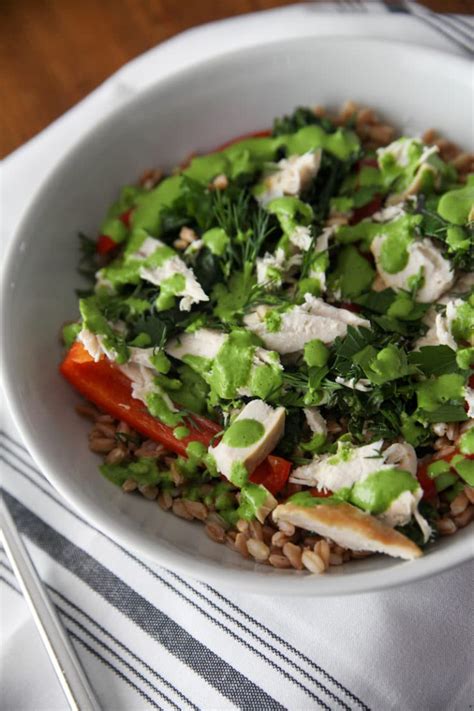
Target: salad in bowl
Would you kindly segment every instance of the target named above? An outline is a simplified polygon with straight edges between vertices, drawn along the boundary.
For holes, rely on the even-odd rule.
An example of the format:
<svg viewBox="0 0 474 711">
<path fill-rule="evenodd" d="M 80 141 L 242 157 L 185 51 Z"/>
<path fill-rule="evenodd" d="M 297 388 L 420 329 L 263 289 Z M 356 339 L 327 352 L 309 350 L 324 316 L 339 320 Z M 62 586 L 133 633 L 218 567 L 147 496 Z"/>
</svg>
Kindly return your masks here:
<svg viewBox="0 0 474 711">
<path fill-rule="evenodd" d="M 354 559 L 380 553 L 409 560 L 417 558 L 440 535 L 451 535 L 474 519 L 474 274 L 474 158 L 429 131 L 421 138 L 398 136 L 371 111 L 348 102 L 337 116 L 320 109 L 301 108 L 274 122 L 273 129 L 236 139 L 208 154 L 190 156 L 169 175 L 149 169 L 137 184 L 124 187 L 93 238 L 81 235 L 80 273 L 90 278 L 90 288 L 79 291 L 79 317 L 62 328 L 66 352 L 59 370 L 86 401 L 77 411 L 91 420 L 89 447 L 101 457 L 100 474 L 127 493 L 139 494 L 184 519 L 202 522 L 210 538 L 261 564 L 320 573 Z"/>
</svg>

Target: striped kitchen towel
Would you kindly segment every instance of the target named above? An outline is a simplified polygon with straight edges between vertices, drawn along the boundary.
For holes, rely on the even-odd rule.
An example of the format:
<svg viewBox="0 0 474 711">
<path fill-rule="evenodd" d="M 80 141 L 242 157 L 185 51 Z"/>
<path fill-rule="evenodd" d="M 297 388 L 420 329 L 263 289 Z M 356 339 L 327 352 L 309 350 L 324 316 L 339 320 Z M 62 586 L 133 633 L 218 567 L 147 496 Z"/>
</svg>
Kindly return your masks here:
<svg viewBox="0 0 474 711">
<path fill-rule="evenodd" d="M 473 635 L 468 613 L 472 607 L 472 567 L 466 566 L 409 587 L 347 598 L 294 600 L 224 591 L 164 569 L 119 545 L 90 525 L 61 498 L 34 464 L 5 412 L 1 441 L 1 473 L 5 499 L 82 662 L 102 707 L 107 710 L 162 709 L 292 709 L 357 709 L 404 710 L 468 709 L 474 698 L 470 665 Z M 472 49 L 474 19 L 434 13 L 414 3 L 345 2 L 298 5 L 203 26 L 171 40 L 131 62 L 75 108 L 5 160 L 2 167 L 2 244 L 6 243 L 21 217 L 25 195 L 33 193 L 42 176 L 97 118 L 165 74 L 211 56 L 270 38 L 333 34 L 407 40 L 462 54 Z M 4 552 L 0 551 L 2 609 L 1 684 L 3 709 L 14 711 L 63 709 L 67 707 Z"/>
</svg>

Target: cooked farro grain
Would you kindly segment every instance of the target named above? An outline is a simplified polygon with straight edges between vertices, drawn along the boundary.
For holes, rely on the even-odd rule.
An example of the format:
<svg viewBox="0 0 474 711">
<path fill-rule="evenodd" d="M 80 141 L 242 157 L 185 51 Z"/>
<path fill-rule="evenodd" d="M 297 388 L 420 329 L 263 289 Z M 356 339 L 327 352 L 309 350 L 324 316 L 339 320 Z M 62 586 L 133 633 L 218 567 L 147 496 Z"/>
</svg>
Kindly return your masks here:
<svg viewBox="0 0 474 711">
<path fill-rule="evenodd" d="M 291 542 L 287 542 L 282 549 L 284 554 L 294 568 L 301 570 L 303 567 L 301 559 L 302 555 L 302 551 L 301 547 Z"/>
<path fill-rule="evenodd" d="M 212 182 L 211 184 L 211 188 L 217 190 L 224 190 L 228 187 L 229 183 L 227 176 L 223 174 L 219 174 L 221 175 L 216 176 Z"/>
<path fill-rule="evenodd" d="M 271 541 L 272 545 L 278 548 L 282 548 L 284 545 L 290 541 L 290 537 L 286 535 L 283 531 L 278 531 L 272 535 Z"/>
<path fill-rule="evenodd" d="M 237 521 L 236 527 L 239 532 L 243 533 L 247 533 L 249 529 L 249 525 L 248 521 L 241 519 Z"/>
<path fill-rule="evenodd" d="M 453 158 L 451 162 L 454 167 L 461 173 L 461 175 L 468 173 L 474 172 L 474 155 L 466 153 L 461 153 Z"/>
<path fill-rule="evenodd" d="M 161 456 L 166 452 L 165 448 L 161 445 L 157 443 L 152 440 L 148 439 L 141 443 L 139 447 L 135 451 L 135 456 L 140 457 L 146 457 L 157 458 Z M 130 433 L 128 436 L 131 437 Z"/>
<path fill-rule="evenodd" d="M 382 124 L 370 126 L 368 133 L 368 137 L 378 146 L 383 146 L 389 144 L 393 140 L 395 131 L 394 131 L 393 127 Z"/>
<path fill-rule="evenodd" d="M 182 227 L 179 234 L 180 239 L 188 245 L 194 241 L 198 239 L 198 236 L 194 230 L 188 227 Z"/>
<path fill-rule="evenodd" d="M 245 533 L 237 533 L 235 540 L 235 548 L 237 552 L 245 558 L 248 558 L 249 554 L 248 550 L 247 545 L 248 538 Z"/>
<path fill-rule="evenodd" d="M 107 414 L 98 414 L 96 418 L 96 422 L 99 423 L 106 423 L 113 424 L 115 421 L 113 417 Z"/>
<path fill-rule="evenodd" d="M 451 423 L 447 425 L 446 433 L 446 437 L 449 441 L 453 442 L 456 441 L 459 435 L 459 429 L 460 431 L 459 423 Z"/>
<path fill-rule="evenodd" d="M 208 514 L 208 510 L 206 506 L 202 503 L 197 501 L 193 501 L 185 499 L 183 499 L 183 503 L 185 507 L 192 517 L 199 520 L 203 521 L 207 519 Z"/>
<path fill-rule="evenodd" d="M 148 485 L 139 486 L 138 488 L 141 494 L 146 498 L 150 500 L 155 500 L 157 497 L 159 492 L 158 487 L 151 485 L 146 484 Z"/>
<path fill-rule="evenodd" d="M 324 561 L 318 554 L 313 551 L 308 550 L 304 550 L 302 554 L 301 561 L 304 567 L 308 569 L 311 573 L 319 574 L 325 571 L 326 567 L 327 567 Z"/>
<path fill-rule="evenodd" d="M 125 458 L 127 453 L 125 447 L 117 446 L 108 453 L 104 461 L 108 464 L 118 464 L 122 462 Z"/>
<path fill-rule="evenodd" d="M 452 515 L 455 517 L 462 513 L 469 505 L 469 501 L 464 491 L 456 496 L 451 503 L 450 507 Z"/>
<path fill-rule="evenodd" d="M 436 524 L 438 532 L 443 536 L 450 535 L 454 534 L 457 530 L 457 527 L 454 521 L 451 518 L 445 517 L 439 519 Z"/>
<path fill-rule="evenodd" d="M 455 452 L 456 447 L 452 445 L 446 437 L 442 437 L 437 439 L 433 445 L 435 450 L 437 450 L 437 455 L 439 458 L 443 458 Z"/>
<path fill-rule="evenodd" d="M 327 221 L 327 225 L 330 226 L 337 226 L 346 225 L 350 222 L 349 221 L 348 217 L 343 215 L 335 215 L 330 217 Z"/>
<path fill-rule="evenodd" d="M 291 564 L 288 558 L 283 555 L 275 553 L 272 553 L 269 557 L 269 562 L 273 567 L 278 568 L 292 568 Z"/>
<path fill-rule="evenodd" d="M 210 512 L 207 518 L 207 522 L 210 523 L 214 523 L 219 526 L 225 530 L 226 530 L 230 527 L 228 525 L 225 521 L 217 512 L 213 511 L 211 512 Z"/>
<path fill-rule="evenodd" d="M 249 521 L 249 533 L 251 538 L 263 541 L 263 528 L 260 522 L 256 520 Z"/>
<path fill-rule="evenodd" d="M 346 123 L 352 119 L 356 114 L 358 109 L 356 104 L 351 100 L 347 100 L 343 105 L 338 116 L 336 117 L 336 121 L 340 124 Z"/>
<path fill-rule="evenodd" d="M 225 531 L 223 527 L 216 523 L 208 522 L 205 527 L 205 530 L 208 536 L 214 541 L 219 543 L 223 543 L 225 539 Z"/>
<path fill-rule="evenodd" d="M 182 474 L 177 467 L 175 459 L 171 459 L 169 464 L 171 477 L 173 482 L 177 487 L 184 483 L 184 478 Z"/>
<path fill-rule="evenodd" d="M 330 547 L 327 541 L 323 539 L 323 540 L 317 542 L 314 547 L 314 552 L 324 561 L 325 567 L 329 567 L 330 553 Z"/>
<path fill-rule="evenodd" d="M 126 493 L 130 493 L 134 491 L 138 488 L 138 485 L 136 481 L 132 479 L 128 479 L 123 483 L 122 488 L 122 490 Z"/>
<path fill-rule="evenodd" d="M 463 512 L 458 515 L 454 517 L 454 522 L 458 528 L 462 528 L 468 525 L 474 518 L 474 506 L 470 505 Z"/>
<path fill-rule="evenodd" d="M 114 439 L 106 438 L 98 436 L 93 436 L 89 441 L 89 448 L 92 452 L 100 454 L 106 454 L 116 447 L 116 443 Z"/>
<path fill-rule="evenodd" d="M 471 504 L 474 504 L 474 487 L 466 486 L 464 490 L 464 492 L 466 496 Z"/>
<path fill-rule="evenodd" d="M 261 540 L 252 538 L 247 541 L 247 549 L 250 555 L 256 560 L 260 562 L 267 560 L 270 554 L 270 550 L 268 546 Z"/>
<path fill-rule="evenodd" d="M 170 493 L 169 492 L 165 490 L 158 496 L 158 503 L 162 509 L 166 511 L 167 510 L 171 509 L 173 504 L 173 500 Z"/>
<path fill-rule="evenodd" d="M 226 532 L 226 541 L 233 544 L 234 546 L 237 534 L 238 533 L 234 530 L 230 530 Z"/>
<path fill-rule="evenodd" d="M 181 499 L 175 499 L 173 502 L 172 509 L 173 513 L 181 518 L 188 520 L 192 520 L 193 516 L 187 508 L 184 501 Z"/>
<path fill-rule="evenodd" d="M 116 434 L 117 429 L 113 423 L 103 422 L 97 422 L 94 429 L 93 434 L 101 435 L 106 438 L 114 439 Z"/>
</svg>

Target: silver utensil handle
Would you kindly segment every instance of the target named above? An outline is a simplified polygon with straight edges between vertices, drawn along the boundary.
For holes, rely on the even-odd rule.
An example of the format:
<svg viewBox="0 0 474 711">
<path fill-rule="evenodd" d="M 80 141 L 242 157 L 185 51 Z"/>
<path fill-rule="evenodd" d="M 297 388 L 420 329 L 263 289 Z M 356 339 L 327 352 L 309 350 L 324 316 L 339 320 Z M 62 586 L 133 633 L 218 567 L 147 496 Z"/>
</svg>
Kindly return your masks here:
<svg viewBox="0 0 474 711">
<path fill-rule="evenodd" d="M 29 607 L 43 642 L 71 709 L 79 711 L 101 711 L 97 701 L 68 636 L 58 617 L 57 613 L 35 568 L 19 534 L 15 523 L 2 496 L 0 500 L 0 525 L 4 547 Z"/>
</svg>

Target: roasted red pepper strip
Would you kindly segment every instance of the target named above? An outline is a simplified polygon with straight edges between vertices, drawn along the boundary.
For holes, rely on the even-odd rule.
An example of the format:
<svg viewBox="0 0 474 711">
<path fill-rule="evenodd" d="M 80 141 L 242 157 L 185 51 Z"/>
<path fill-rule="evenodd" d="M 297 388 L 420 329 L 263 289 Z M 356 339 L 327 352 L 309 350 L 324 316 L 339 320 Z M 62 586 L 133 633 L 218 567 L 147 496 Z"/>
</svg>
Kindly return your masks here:
<svg viewBox="0 0 474 711">
<path fill-rule="evenodd" d="M 369 167 L 378 168 L 378 162 L 376 158 L 363 158 L 356 163 L 355 168 L 357 172 L 359 172 L 365 167 Z"/>
<path fill-rule="evenodd" d="M 261 484 L 273 494 L 276 494 L 284 488 L 287 482 L 292 466 L 291 462 L 274 455 L 269 455 L 254 471 L 250 477 L 250 481 L 256 484 Z"/>
<path fill-rule="evenodd" d="M 361 220 L 371 216 L 382 208 L 382 195 L 376 194 L 372 200 L 367 204 L 359 208 L 355 208 L 350 219 L 350 224 L 353 225 L 359 223 Z"/>
<path fill-rule="evenodd" d="M 325 498 L 329 497 L 333 495 L 333 492 L 329 490 L 324 491 L 320 491 L 316 488 L 311 488 L 309 491 L 312 496 L 319 498 Z"/>
<path fill-rule="evenodd" d="M 428 475 L 427 470 L 428 463 L 423 463 L 418 466 L 417 477 L 418 481 L 420 485 L 423 490 L 423 498 L 429 500 L 435 498 L 437 494 L 435 483 L 433 479 Z"/>
<path fill-rule="evenodd" d="M 117 243 L 107 235 L 100 235 L 97 241 L 96 246 L 96 250 L 98 254 L 103 255 L 109 254 L 111 252 L 117 247 Z"/>
<path fill-rule="evenodd" d="M 112 416 L 125 422 L 141 434 L 162 444 L 170 450 L 181 456 L 186 456 L 186 447 L 192 441 L 198 441 L 208 447 L 213 439 L 221 430 L 220 426 L 209 419 L 196 415 L 185 423 L 191 432 L 189 436 L 179 441 L 174 435 L 172 428 L 165 425 L 149 413 L 143 403 L 132 397 L 129 379 L 105 357 L 98 362 L 94 362 L 82 345 L 76 341 L 66 355 L 60 367 L 60 372 L 71 385 L 87 399 Z M 270 454 L 257 468 L 250 477 L 252 482 L 262 484 L 275 495 L 286 483 L 291 467 L 291 462 Z"/>
<path fill-rule="evenodd" d="M 132 207 L 120 215 L 119 218 L 126 227 L 130 227 L 130 222 L 132 213 L 134 208 Z"/>
<path fill-rule="evenodd" d="M 359 313 L 362 311 L 362 307 L 357 304 L 356 304 L 349 302 L 341 302 L 338 307 L 345 309 L 354 313 Z"/>
</svg>

